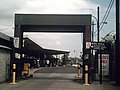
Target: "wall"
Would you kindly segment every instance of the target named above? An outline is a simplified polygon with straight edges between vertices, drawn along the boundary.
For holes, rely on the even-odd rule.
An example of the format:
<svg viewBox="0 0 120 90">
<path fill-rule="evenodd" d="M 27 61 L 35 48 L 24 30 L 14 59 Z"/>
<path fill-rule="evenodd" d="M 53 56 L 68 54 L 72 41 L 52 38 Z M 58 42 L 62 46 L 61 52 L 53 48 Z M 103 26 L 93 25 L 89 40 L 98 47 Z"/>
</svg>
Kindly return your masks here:
<svg viewBox="0 0 120 90">
<path fill-rule="evenodd" d="M 3 82 L 9 79 L 10 73 L 10 50 L 2 48 L 0 48 L 0 82 Z"/>
</svg>

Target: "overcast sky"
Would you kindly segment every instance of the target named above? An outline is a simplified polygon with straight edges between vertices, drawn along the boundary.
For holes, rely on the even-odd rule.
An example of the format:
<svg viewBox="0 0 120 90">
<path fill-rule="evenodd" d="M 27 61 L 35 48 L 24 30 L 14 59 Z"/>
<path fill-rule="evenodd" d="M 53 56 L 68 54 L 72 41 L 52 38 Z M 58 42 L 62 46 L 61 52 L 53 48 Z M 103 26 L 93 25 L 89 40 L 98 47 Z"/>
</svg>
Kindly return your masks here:
<svg viewBox="0 0 120 90">
<path fill-rule="evenodd" d="M 110 1 L 111 0 L 0 0 L 0 32 L 2 32 L 8 35 L 13 37 L 14 35 L 14 17 L 15 13 L 19 13 L 34 14 L 91 14 L 97 17 L 97 8 L 99 5 L 100 9 L 100 20 L 102 19 L 104 15 Z M 25 33 L 25 34 L 37 43 L 43 47 L 46 48 L 58 49 L 63 50 L 70 50 L 71 54 L 69 55 L 74 56 L 79 55 L 79 54 L 82 50 L 82 34 L 66 34 L 40 33 Z M 111 31 L 115 31 L 115 5 L 113 5 L 113 7 L 107 20 L 107 25 L 104 26 L 100 33 L 101 38 Z M 74 54 L 74 49 L 77 52 L 75 53 Z M 93 19 L 95 22 L 96 23 L 95 19 Z M 96 28 L 96 25 L 95 26 Z"/>
</svg>

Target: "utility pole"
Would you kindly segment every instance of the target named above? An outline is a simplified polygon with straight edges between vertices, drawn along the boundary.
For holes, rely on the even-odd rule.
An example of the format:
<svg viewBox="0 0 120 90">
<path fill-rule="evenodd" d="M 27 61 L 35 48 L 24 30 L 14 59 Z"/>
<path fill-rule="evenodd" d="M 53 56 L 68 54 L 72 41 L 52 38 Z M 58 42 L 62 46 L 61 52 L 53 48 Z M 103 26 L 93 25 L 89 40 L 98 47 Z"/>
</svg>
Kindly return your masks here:
<svg viewBox="0 0 120 90">
<path fill-rule="evenodd" d="M 100 45 L 100 50 L 98 50 L 99 52 L 100 58 L 99 56 L 100 62 L 99 61 L 100 64 L 100 84 L 102 84 L 102 58 L 101 47 Z M 97 21 L 97 25 L 98 37 L 98 44 L 99 42 L 99 37 L 100 33 L 99 26 L 99 7 L 97 7 L 97 16 L 98 14 Z"/>
<path fill-rule="evenodd" d="M 115 60 L 116 64 L 115 66 L 117 67 L 115 67 L 116 75 L 115 77 L 116 85 L 120 85 L 120 68 L 119 70 L 120 66 L 120 55 L 119 57 L 120 51 L 120 45 L 119 47 L 120 43 L 120 35 L 119 37 L 120 33 L 119 29 L 120 31 L 119 26 L 119 21 L 120 23 L 119 18 L 120 18 L 119 15 L 120 13 L 119 6 L 120 8 L 119 4 L 120 4 L 119 0 L 116 0 L 116 35 L 115 48 L 115 58 L 116 62 Z"/>
<path fill-rule="evenodd" d="M 92 21 L 92 42 L 94 42 L 94 21 Z"/>
<path fill-rule="evenodd" d="M 99 7 L 97 7 L 97 14 L 98 12 L 97 16 L 98 14 L 97 21 L 97 26 L 98 36 L 97 40 L 98 38 L 98 43 L 99 41 L 99 31 L 100 33 L 99 28 Z"/>
<path fill-rule="evenodd" d="M 101 45 L 100 47 L 100 51 L 99 49 L 100 54 L 100 58 L 99 56 L 100 62 L 100 84 L 102 84 L 102 56 L 101 49 Z"/>
</svg>

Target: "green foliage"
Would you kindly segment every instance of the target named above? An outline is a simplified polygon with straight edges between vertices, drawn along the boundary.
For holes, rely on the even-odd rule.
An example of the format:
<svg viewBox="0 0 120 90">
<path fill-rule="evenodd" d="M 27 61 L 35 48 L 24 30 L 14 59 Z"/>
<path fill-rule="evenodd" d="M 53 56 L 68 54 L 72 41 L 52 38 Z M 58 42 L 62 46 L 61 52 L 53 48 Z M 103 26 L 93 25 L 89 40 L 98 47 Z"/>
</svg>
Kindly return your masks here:
<svg viewBox="0 0 120 90">
<path fill-rule="evenodd" d="M 105 42 L 105 46 L 107 47 L 106 50 L 109 51 L 113 51 L 114 50 L 115 38 L 115 34 L 110 32 L 109 34 L 108 34 L 104 37 L 103 37 L 101 41 L 104 42 Z"/>
<path fill-rule="evenodd" d="M 69 54 L 67 53 L 62 56 L 63 64 L 66 64 L 68 62 L 68 58 Z"/>
</svg>

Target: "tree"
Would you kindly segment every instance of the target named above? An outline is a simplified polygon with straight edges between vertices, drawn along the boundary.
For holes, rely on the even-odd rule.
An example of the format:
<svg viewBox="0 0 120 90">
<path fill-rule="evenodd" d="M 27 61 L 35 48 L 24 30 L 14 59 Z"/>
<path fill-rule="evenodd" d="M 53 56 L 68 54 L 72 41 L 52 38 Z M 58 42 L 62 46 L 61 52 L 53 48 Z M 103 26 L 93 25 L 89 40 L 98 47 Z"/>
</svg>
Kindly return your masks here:
<svg viewBox="0 0 120 90">
<path fill-rule="evenodd" d="M 63 64 L 64 65 L 69 61 L 68 58 L 69 54 L 67 53 L 62 56 Z"/>
<path fill-rule="evenodd" d="M 107 51 L 111 51 L 112 50 L 113 51 L 114 50 L 115 38 L 115 33 L 113 32 L 108 33 L 105 37 L 103 37 L 101 41 L 104 42 L 105 42 L 105 44 Z"/>
</svg>

